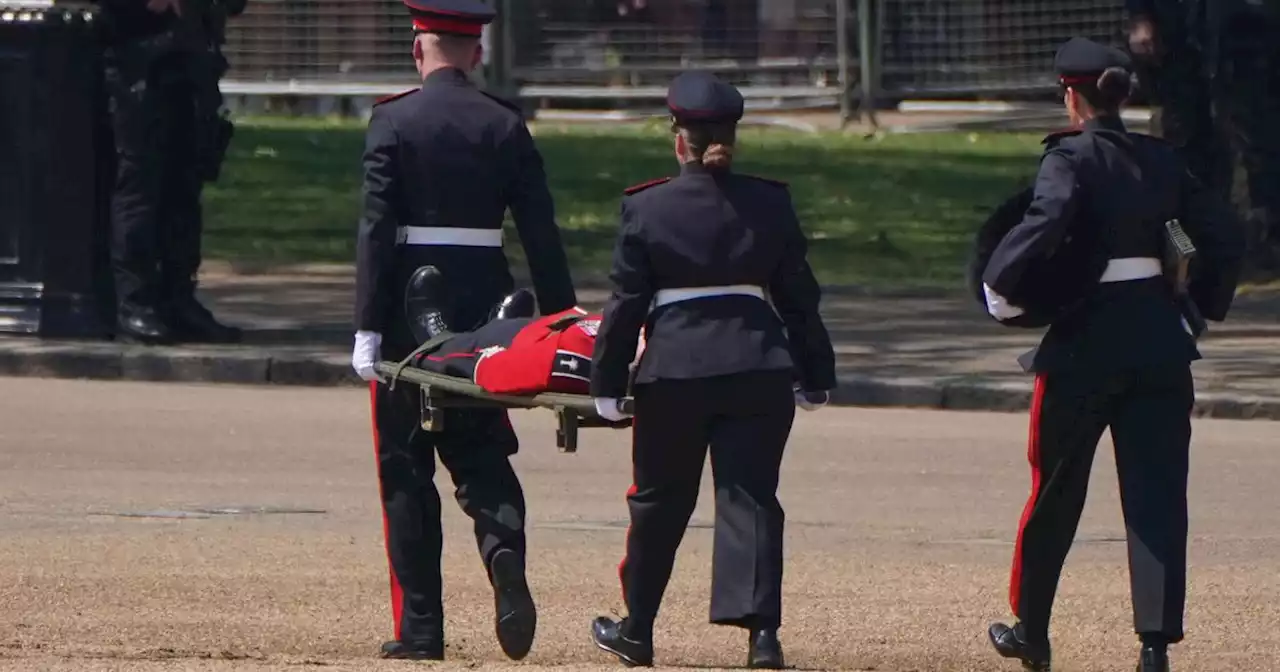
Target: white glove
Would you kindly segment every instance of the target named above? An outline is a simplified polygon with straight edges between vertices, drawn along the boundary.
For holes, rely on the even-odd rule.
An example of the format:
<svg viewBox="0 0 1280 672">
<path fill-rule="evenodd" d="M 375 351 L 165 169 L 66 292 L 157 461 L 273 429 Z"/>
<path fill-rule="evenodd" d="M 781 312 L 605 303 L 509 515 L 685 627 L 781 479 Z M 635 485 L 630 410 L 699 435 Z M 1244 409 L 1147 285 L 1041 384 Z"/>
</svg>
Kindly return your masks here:
<svg viewBox="0 0 1280 672">
<path fill-rule="evenodd" d="M 375 381 L 384 382 L 375 370 L 374 365 L 378 360 L 381 337 L 379 333 L 368 331 L 357 331 L 355 335 L 355 342 L 352 357 L 352 365 L 357 374 L 363 379 L 371 382 Z"/>
<path fill-rule="evenodd" d="M 1023 309 L 1008 303 L 1007 299 L 993 291 L 989 286 L 984 283 L 983 287 L 989 313 L 998 320 L 1005 320 L 1020 316 L 1024 313 Z"/>
<path fill-rule="evenodd" d="M 621 412 L 619 408 L 619 399 L 615 398 L 594 398 L 593 400 L 596 411 L 603 418 L 612 422 L 620 422 L 631 416 Z"/>
<path fill-rule="evenodd" d="M 795 390 L 794 395 L 796 405 L 806 411 L 814 411 L 820 409 L 828 403 L 829 399 L 829 392 L 811 392 L 807 393 L 802 390 Z M 812 395 L 815 400 L 810 400 L 809 395 Z"/>
</svg>

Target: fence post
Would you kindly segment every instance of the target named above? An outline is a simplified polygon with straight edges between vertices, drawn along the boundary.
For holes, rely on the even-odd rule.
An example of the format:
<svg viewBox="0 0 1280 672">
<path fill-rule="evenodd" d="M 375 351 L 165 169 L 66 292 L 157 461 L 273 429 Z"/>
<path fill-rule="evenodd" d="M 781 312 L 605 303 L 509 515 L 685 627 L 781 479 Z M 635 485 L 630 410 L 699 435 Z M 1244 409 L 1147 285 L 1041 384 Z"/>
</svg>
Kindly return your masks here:
<svg viewBox="0 0 1280 672">
<path fill-rule="evenodd" d="M 878 63 L 877 52 L 879 37 L 874 29 L 877 16 L 882 12 L 873 12 L 873 0 L 859 0 L 858 14 L 860 58 L 860 80 L 859 120 L 865 114 L 873 129 L 878 128 L 878 120 L 876 114 L 876 72 Z"/>
<path fill-rule="evenodd" d="M 516 93 L 513 89 L 511 73 L 512 65 L 513 38 L 512 34 L 513 18 L 509 15 L 512 3 L 508 0 L 495 0 L 495 8 L 497 16 L 490 44 L 492 51 L 490 58 L 490 71 L 487 78 L 490 90 L 513 101 Z"/>
<path fill-rule="evenodd" d="M 850 79 L 850 47 L 848 37 L 849 6 L 852 0 L 838 0 L 836 4 L 836 16 L 837 32 L 836 41 L 838 53 L 838 79 L 841 95 L 839 108 L 840 126 L 842 130 L 846 127 L 851 118 L 851 107 L 853 91 Z"/>
</svg>

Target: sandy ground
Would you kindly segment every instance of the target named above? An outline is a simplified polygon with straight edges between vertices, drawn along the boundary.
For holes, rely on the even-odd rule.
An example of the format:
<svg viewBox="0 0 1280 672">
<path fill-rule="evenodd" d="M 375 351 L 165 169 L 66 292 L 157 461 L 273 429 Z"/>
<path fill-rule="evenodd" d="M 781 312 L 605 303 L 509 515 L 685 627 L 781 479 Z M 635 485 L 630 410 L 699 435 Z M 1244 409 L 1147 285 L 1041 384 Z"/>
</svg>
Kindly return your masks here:
<svg viewBox="0 0 1280 672">
<path fill-rule="evenodd" d="M 373 654 L 392 631 L 366 392 L 346 389 L 279 389 L 0 379 L 0 634 L 0 669 L 49 671 L 406 670 L 417 665 L 378 661 Z M 781 497 L 789 516 L 783 640 L 790 663 L 800 669 L 875 670 L 879 672 L 1017 670 L 990 652 L 984 634 L 988 620 L 1007 617 L 1006 588 L 1014 528 L 1029 488 L 1022 415 L 829 409 L 801 416 L 785 466 Z M 591 429 L 576 456 L 556 453 L 549 413 L 517 412 L 513 416 L 525 444 L 517 460 L 531 506 L 531 582 L 540 606 L 539 638 L 529 659 L 518 664 L 504 660 L 491 632 L 491 598 L 465 519 L 451 502 L 448 475 L 437 477 L 446 501 L 446 603 L 450 661 L 439 668 L 617 669 L 587 641 L 588 620 L 621 608 L 615 570 L 626 527 L 625 489 L 630 482 L 626 433 Z M 1274 423 L 1197 421 L 1192 498 L 1191 590 L 1187 643 L 1175 649 L 1175 670 L 1280 670 L 1280 452 Z M 1060 593 L 1054 629 L 1059 671 L 1131 670 L 1134 656 L 1123 533 L 1108 440 L 1096 461 L 1092 496 Z M 745 660 L 745 635 L 706 624 L 712 511 L 705 489 L 667 597 L 657 633 L 657 664 L 701 668 L 740 666 Z M 229 508 L 258 513 L 202 514 L 177 512 Z"/>
</svg>

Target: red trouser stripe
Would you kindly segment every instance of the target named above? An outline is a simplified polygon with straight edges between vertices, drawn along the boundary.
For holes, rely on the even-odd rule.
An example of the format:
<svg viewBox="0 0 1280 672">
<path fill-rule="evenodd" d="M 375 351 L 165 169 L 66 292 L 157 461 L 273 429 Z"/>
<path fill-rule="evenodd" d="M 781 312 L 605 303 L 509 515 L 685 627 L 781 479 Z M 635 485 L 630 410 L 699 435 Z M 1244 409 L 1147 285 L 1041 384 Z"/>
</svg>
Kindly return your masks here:
<svg viewBox="0 0 1280 672">
<path fill-rule="evenodd" d="M 399 642 L 401 635 L 401 622 L 403 610 L 403 593 L 392 563 L 390 547 L 391 541 L 388 518 L 385 506 L 385 496 L 380 501 L 383 516 L 384 536 L 390 579 L 390 587 L 393 617 L 394 621 L 394 639 Z M 379 473 L 381 469 L 380 452 L 380 437 L 377 420 L 377 382 L 370 382 L 371 396 L 371 413 L 373 421 L 373 437 L 376 463 Z M 380 478 L 380 496 L 382 490 Z"/>
<path fill-rule="evenodd" d="M 624 574 L 627 563 L 627 552 L 631 530 L 631 526 L 629 523 L 624 540 L 624 554 L 618 566 L 618 572 L 620 584 L 622 588 L 622 598 L 625 605 L 627 596 L 626 593 L 626 584 Z M 637 485 L 632 484 L 629 488 L 626 495 L 628 499 L 638 491 Z"/>
<path fill-rule="evenodd" d="M 1040 432 L 1041 412 L 1044 393 L 1044 374 L 1036 374 L 1030 413 L 1030 422 L 1028 448 L 1028 459 L 1032 472 L 1032 486 L 1030 495 L 1020 520 L 1012 565 L 1010 589 L 1010 605 L 1015 615 L 1019 613 L 1023 556 L 1023 537 L 1026 526 L 1035 508 L 1039 495 L 1041 484 Z"/>
</svg>

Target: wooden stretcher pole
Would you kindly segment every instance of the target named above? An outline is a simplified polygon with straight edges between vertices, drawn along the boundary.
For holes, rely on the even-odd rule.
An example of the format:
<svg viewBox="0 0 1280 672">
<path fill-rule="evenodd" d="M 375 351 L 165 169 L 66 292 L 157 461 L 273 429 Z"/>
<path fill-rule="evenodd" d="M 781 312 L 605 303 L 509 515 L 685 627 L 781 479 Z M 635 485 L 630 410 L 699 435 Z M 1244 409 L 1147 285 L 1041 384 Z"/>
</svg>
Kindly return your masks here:
<svg viewBox="0 0 1280 672">
<path fill-rule="evenodd" d="M 556 393 L 545 393 L 528 396 L 492 395 L 473 382 L 402 365 L 394 362 L 378 362 L 374 368 L 390 382 L 407 382 L 418 386 L 421 391 L 422 428 L 427 431 L 440 431 L 443 427 L 441 410 L 449 408 L 545 408 L 557 413 L 557 446 L 563 453 L 576 453 L 578 444 L 578 432 L 580 428 L 626 427 L 630 422 L 613 423 L 599 416 L 591 396 Z M 620 400 L 619 407 L 625 413 L 632 413 L 634 405 L 632 397 Z"/>
</svg>

